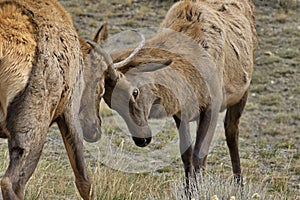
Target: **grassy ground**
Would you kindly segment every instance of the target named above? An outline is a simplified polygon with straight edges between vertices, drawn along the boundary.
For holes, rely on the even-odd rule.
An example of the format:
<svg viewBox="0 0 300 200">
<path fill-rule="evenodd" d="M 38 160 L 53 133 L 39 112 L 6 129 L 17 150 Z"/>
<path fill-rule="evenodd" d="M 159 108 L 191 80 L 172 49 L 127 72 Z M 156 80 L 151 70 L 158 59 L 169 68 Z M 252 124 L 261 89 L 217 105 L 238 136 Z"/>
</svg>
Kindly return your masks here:
<svg viewBox="0 0 300 200">
<path fill-rule="evenodd" d="M 259 48 L 257 54 L 255 70 L 248 103 L 241 121 L 240 146 L 241 161 L 245 180 L 245 186 L 243 190 L 235 187 L 232 183 L 231 165 L 223 133 L 214 141 L 212 150 L 208 159 L 208 171 L 202 184 L 194 195 L 195 199 L 223 199 L 250 199 L 300 199 L 300 85 L 300 8 L 296 6 L 296 1 L 279 1 L 280 5 L 272 1 L 260 1 L 256 0 L 257 29 L 259 36 Z M 131 199 L 184 199 L 182 187 L 183 174 L 181 161 L 176 154 L 179 150 L 176 144 L 173 150 L 168 149 L 168 155 L 151 155 L 147 161 L 148 169 L 139 173 L 129 173 L 128 169 L 114 170 L 113 163 L 125 163 L 120 157 L 106 157 L 100 154 L 103 150 L 99 149 L 99 155 L 92 151 L 97 145 L 86 144 L 86 159 L 90 174 L 93 179 L 94 187 L 98 199 L 112 199 L 116 200 Z M 171 1 L 117 0 L 107 1 L 85 0 L 79 1 L 61 0 L 61 2 L 72 15 L 79 33 L 83 38 L 91 38 L 102 21 L 108 21 L 111 34 L 130 29 L 150 26 L 157 27 L 168 9 L 172 3 Z M 52 127 L 40 162 L 36 171 L 27 186 L 26 199 L 80 199 L 74 183 L 74 179 L 57 127 Z M 124 135 L 120 134 L 119 129 L 113 126 L 108 122 L 103 128 L 106 138 L 115 137 L 114 145 L 126 152 L 133 153 L 128 163 L 140 163 L 141 155 L 161 149 L 169 143 L 168 139 L 173 141 L 177 134 L 173 126 L 167 123 L 167 130 L 162 134 L 158 134 L 148 149 L 141 150 L 135 147 L 130 139 Z M 7 144 L 0 142 L 0 177 L 4 174 L 8 161 Z M 108 120 L 111 115 L 109 111 L 102 109 L 103 120 Z M 155 158 L 155 162 L 166 161 L 157 168 L 151 165 L 151 158 Z"/>
</svg>

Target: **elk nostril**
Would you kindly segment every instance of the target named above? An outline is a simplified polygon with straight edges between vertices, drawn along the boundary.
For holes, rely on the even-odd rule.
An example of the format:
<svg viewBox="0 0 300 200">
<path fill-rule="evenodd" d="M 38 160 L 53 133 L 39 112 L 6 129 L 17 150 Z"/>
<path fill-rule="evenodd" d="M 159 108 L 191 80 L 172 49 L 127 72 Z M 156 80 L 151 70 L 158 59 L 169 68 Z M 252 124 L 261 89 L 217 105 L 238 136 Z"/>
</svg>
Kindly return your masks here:
<svg viewBox="0 0 300 200">
<path fill-rule="evenodd" d="M 145 143 L 146 145 L 150 144 L 152 137 L 147 137 L 149 138 L 145 138 Z"/>
</svg>

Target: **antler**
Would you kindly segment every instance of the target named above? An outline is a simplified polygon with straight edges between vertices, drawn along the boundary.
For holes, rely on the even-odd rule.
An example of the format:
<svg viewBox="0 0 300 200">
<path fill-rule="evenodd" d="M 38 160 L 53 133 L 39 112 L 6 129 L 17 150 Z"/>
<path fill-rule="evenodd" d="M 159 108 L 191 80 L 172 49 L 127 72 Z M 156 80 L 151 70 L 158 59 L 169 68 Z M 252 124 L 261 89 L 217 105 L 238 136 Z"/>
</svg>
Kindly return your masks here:
<svg viewBox="0 0 300 200">
<path fill-rule="evenodd" d="M 144 35 L 140 33 L 135 30 L 132 30 L 135 32 L 139 34 L 141 38 L 142 39 L 140 43 L 128 57 L 124 60 L 117 63 L 113 63 L 113 61 L 111 57 L 104 49 L 100 47 L 100 45 L 93 41 L 87 41 L 88 44 L 96 51 L 100 53 L 103 57 L 108 67 L 108 72 L 109 76 L 113 81 L 117 81 L 118 80 L 120 75 L 119 74 L 116 69 L 118 69 L 126 65 L 130 62 L 132 61 L 132 60 L 138 53 L 143 47 L 145 44 L 145 39 Z"/>
<path fill-rule="evenodd" d="M 138 33 L 141 38 L 142 41 L 140 42 L 139 46 L 135 48 L 135 49 L 129 56 L 129 57 L 124 60 L 114 64 L 114 68 L 117 69 L 118 69 L 126 65 L 130 62 L 132 61 L 132 60 L 138 53 L 143 47 L 145 44 L 145 39 L 144 35 L 137 31 L 138 30 L 132 30 L 137 33 Z"/>
<path fill-rule="evenodd" d="M 103 56 L 104 60 L 106 63 L 108 67 L 108 73 L 111 79 L 115 81 L 119 78 L 119 74 L 118 73 L 114 68 L 114 64 L 112 59 L 110 55 L 97 43 L 93 41 L 87 41 L 88 44 L 97 52 L 101 55 Z"/>
</svg>

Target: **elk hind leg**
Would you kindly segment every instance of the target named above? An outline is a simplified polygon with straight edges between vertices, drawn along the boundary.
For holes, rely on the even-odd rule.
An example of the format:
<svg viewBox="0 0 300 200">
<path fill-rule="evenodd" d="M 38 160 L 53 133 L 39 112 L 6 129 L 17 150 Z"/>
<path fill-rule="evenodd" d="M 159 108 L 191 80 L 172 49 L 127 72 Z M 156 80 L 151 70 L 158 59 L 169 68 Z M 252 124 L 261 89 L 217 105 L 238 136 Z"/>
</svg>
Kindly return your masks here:
<svg viewBox="0 0 300 200">
<path fill-rule="evenodd" d="M 238 145 L 239 129 L 238 124 L 239 126 L 239 120 L 241 116 L 245 106 L 247 100 L 248 92 L 246 92 L 240 101 L 236 104 L 227 108 L 224 124 L 226 140 L 229 149 L 232 165 L 233 171 L 236 182 L 242 185 L 243 183 L 241 172 L 240 161 Z"/>
<path fill-rule="evenodd" d="M 36 126 L 35 127 L 24 132 L 13 133 L 11 137 L 8 142 L 10 160 L 8 168 L 1 182 L 2 194 L 4 199 L 24 199 L 24 193 L 25 185 L 33 173 L 38 163 L 42 150 L 45 140 L 47 132 L 47 128 L 43 127 L 43 131 Z"/>
</svg>

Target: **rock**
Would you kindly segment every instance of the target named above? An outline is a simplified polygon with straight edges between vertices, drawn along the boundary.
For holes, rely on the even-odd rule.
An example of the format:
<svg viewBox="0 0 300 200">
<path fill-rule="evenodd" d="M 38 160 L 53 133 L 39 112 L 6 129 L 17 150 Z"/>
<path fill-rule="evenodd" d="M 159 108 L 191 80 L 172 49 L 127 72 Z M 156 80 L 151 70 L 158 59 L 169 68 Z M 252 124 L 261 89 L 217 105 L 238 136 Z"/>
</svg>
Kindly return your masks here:
<svg viewBox="0 0 300 200">
<path fill-rule="evenodd" d="M 270 56 L 274 54 L 270 51 L 266 51 L 265 50 L 264 55 Z"/>
</svg>

